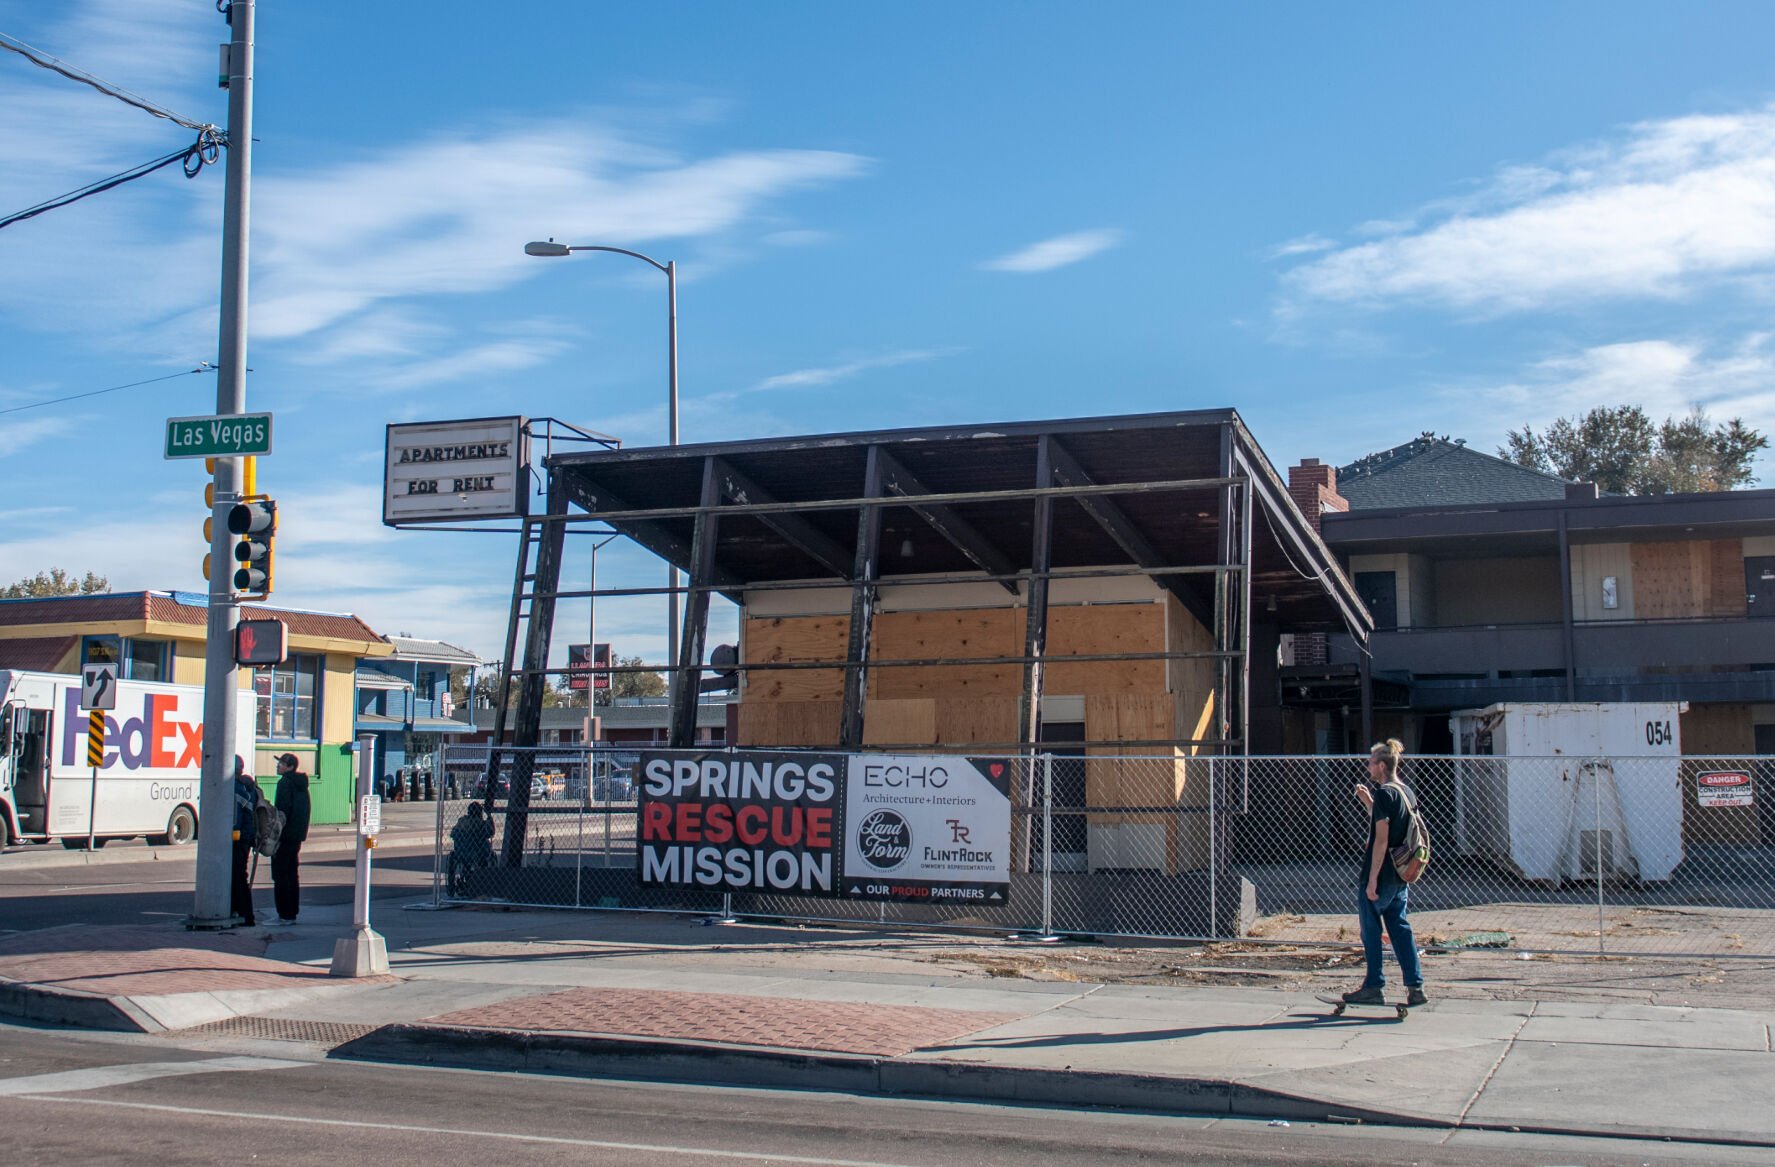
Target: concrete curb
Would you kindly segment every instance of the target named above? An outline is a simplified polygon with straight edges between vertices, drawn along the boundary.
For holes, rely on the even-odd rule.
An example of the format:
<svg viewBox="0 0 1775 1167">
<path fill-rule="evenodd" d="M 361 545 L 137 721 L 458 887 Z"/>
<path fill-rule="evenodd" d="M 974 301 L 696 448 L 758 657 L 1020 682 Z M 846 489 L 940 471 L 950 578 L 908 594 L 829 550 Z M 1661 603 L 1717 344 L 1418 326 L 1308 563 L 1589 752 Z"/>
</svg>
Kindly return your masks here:
<svg viewBox="0 0 1775 1167">
<path fill-rule="evenodd" d="M 356 1060 L 591 1077 L 606 1077 L 745 1087 L 782 1088 L 1056 1106 L 1097 1106 L 1160 1112 L 1441 1127 L 1454 1124 L 1428 1117 L 1347 1106 L 1227 1080 L 1101 1071 L 1082 1071 L 878 1057 L 640 1038 L 394 1023 L 333 1049 L 332 1056 Z"/>
<path fill-rule="evenodd" d="M 1502 1120 L 1474 1121 L 1350 1105 L 1226 1079 L 877 1057 L 606 1035 L 393 1023 L 335 1048 L 330 1055 L 351 1060 L 449 1066 L 455 1068 L 764 1088 L 795 1089 L 1063 1107 L 1103 1107 L 1147 1112 L 1537 1134 L 1763 1148 L 1775 1146 L 1775 1140 L 1749 1132 L 1615 1125 L 1588 1127 Z"/>
<path fill-rule="evenodd" d="M 115 998 L 83 991 L 23 983 L 0 978 L 0 1013 L 23 1020 L 111 1032 L 162 1033 L 164 1027 L 126 998 Z"/>
</svg>

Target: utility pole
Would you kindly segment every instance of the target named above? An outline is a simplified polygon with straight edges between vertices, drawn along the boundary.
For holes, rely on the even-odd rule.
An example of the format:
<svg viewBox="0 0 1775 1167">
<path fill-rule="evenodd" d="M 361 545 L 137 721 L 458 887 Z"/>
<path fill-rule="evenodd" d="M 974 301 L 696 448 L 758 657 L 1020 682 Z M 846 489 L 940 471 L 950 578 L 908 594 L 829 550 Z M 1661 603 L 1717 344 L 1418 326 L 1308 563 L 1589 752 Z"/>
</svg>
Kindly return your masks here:
<svg viewBox="0 0 1775 1167">
<path fill-rule="evenodd" d="M 230 906 L 233 806 L 233 760 L 236 755 L 238 672 L 233 645 L 240 612 L 232 587 L 232 543 L 227 517 L 240 492 L 242 466 L 240 458 L 215 459 L 210 585 L 207 622 L 201 800 L 194 910 L 187 926 L 196 929 L 221 929 L 234 922 Z M 245 413 L 250 160 L 251 156 L 254 0 L 234 0 L 224 9 L 231 31 L 223 77 L 229 94 L 218 361 L 217 415 Z"/>
</svg>

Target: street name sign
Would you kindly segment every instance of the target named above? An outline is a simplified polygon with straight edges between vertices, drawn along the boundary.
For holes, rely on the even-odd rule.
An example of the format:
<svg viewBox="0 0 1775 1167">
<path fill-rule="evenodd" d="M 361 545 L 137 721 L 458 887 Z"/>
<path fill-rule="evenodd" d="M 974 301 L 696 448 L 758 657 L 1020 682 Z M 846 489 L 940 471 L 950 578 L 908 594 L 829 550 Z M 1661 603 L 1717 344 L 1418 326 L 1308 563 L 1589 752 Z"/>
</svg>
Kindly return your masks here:
<svg viewBox="0 0 1775 1167">
<path fill-rule="evenodd" d="M 171 459 L 269 455 L 272 451 L 272 413 L 253 413 L 249 414 L 179 417 L 167 419 L 165 459 Z"/>
</svg>

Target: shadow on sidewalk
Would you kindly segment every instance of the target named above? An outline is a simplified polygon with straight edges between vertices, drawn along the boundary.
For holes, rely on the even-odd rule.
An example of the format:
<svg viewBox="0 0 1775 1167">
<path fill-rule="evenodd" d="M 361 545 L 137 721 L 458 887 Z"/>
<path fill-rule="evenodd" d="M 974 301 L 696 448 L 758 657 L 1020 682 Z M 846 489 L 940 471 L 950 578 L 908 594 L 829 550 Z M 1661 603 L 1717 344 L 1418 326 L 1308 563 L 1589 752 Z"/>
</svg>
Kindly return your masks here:
<svg viewBox="0 0 1775 1167">
<path fill-rule="evenodd" d="M 1360 1026 L 1376 1024 L 1395 1025 L 1403 1023 L 1398 1019 L 1384 1016 L 1324 1016 L 1300 1017 L 1290 1014 L 1283 1019 L 1247 1024 L 1230 1024 L 1141 1031 L 1075 1033 L 1022 1038 L 986 1038 L 961 1044 L 927 1047 L 931 1050 L 961 1052 L 984 1049 L 1027 1049 L 1090 1045 L 1114 1045 L 1184 1039 L 1215 1034 Z"/>
</svg>

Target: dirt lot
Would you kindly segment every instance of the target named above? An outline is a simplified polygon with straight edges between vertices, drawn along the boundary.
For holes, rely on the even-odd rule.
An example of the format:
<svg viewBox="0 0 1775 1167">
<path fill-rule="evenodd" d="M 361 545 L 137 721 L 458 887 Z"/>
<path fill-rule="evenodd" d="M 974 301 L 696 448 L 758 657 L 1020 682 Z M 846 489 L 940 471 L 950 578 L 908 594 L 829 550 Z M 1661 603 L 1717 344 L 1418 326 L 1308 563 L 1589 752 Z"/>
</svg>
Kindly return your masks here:
<svg viewBox="0 0 1775 1167">
<path fill-rule="evenodd" d="M 1358 985 L 1364 968 L 1360 950 L 1352 947 L 1354 918 L 1289 916 L 1260 921 L 1257 931 L 1267 942 L 1196 945 L 1147 945 L 1132 943 L 1066 943 L 1050 946 L 982 940 L 908 952 L 912 959 L 999 976 L 1121 984 L 1253 986 L 1316 993 Z M 1529 952 L 1512 946 L 1425 953 L 1425 976 L 1435 994 L 1452 998 L 1585 1001 L 1761 1009 L 1775 1005 L 1775 958 L 1748 958 L 1723 954 L 1686 957 Z M 1562 920 L 1536 922 L 1544 929 L 1533 935 L 1561 941 L 1558 947 L 1595 947 L 1595 910 L 1591 910 L 1589 930 L 1551 928 Z M 1462 935 L 1458 921 L 1433 921 L 1427 917 L 1415 922 L 1420 937 L 1444 940 Z M 1625 930 L 1663 928 L 1670 922 L 1653 917 L 1656 922 L 1612 921 Z M 1713 921 L 1702 925 L 1712 935 Z"/>
</svg>

